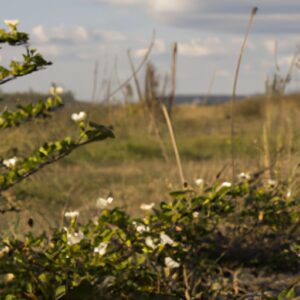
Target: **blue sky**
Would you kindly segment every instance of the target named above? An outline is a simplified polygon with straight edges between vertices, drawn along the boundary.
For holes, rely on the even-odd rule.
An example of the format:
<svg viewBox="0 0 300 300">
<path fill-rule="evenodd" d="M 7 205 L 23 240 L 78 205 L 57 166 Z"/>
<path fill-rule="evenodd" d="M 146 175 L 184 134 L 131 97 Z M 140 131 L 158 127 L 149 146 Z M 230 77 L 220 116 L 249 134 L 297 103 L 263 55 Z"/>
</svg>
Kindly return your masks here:
<svg viewBox="0 0 300 300">
<path fill-rule="evenodd" d="M 215 79 L 212 89 L 213 93 L 230 93 L 238 54 L 251 9 L 255 5 L 259 8 L 244 57 L 237 92 L 251 94 L 263 91 L 266 77 L 274 72 L 274 42 L 278 42 L 278 60 L 283 74 L 287 69 L 296 47 L 300 44 L 300 0 L 263 0 L 259 1 L 221 0 L 72 0 L 46 0 L 42 1 L 32 0 L 21 1 L 13 0 L 3 2 L 1 9 L 1 19 L 20 19 L 19 30 L 31 33 L 31 44 L 55 64 L 46 70 L 13 81 L 3 86 L 2 91 L 14 91 L 31 89 L 44 92 L 48 91 L 51 82 L 55 82 L 68 90 L 72 90 L 78 99 L 91 100 L 94 65 L 97 60 L 99 65 L 98 82 L 111 81 L 112 88 L 117 86 L 119 81 L 127 78 L 130 74 L 127 56 L 127 49 L 131 49 L 136 65 L 140 61 L 151 39 L 153 29 L 156 29 L 156 41 L 150 59 L 155 65 L 162 78 L 166 72 L 170 72 L 171 52 L 171 42 L 178 41 L 178 64 L 177 93 L 195 94 L 206 93 L 214 73 Z M 0 52 L 2 64 L 6 63 L 9 57 L 18 56 L 18 50 L 5 47 Z M 300 89 L 300 71 L 296 68 L 289 89 L 294 90 Z M 98 92 L 99 100 L 102 92 Z"/>
</svg>

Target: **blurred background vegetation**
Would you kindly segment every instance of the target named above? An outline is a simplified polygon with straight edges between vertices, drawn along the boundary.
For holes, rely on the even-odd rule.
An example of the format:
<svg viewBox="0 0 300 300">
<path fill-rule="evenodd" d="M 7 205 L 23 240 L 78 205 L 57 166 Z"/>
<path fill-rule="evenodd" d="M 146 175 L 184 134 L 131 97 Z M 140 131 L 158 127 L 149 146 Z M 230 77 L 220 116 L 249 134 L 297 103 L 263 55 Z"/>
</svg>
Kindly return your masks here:
<svg viewBox="0 0 300 300">
<path fill-rule="evenodd" d="M 101 124 L 113 125 L 116 139 L 92 144 L 77 150 L 65 159 L 42 170 L 5 193 L 23 209 L 22 214 L 7 213 L 1 217 L 1 224 L 10 224 L 11 228 L 27 228 L 26 222 L 30 218 L 34 219 L 36 228 L 47 228 L 60 224 L 65 210 L 80 210 L 83 219 L 88 219 L 96 213 L 95 208 L 96 199 L 101 196 L 105 197 L 112 193 L 115 199 L 114 205 L 123 207 L 133 215 L 140 215 L 139 204 L 168 200 L 168 192 L 181 188 L 175 159 L 167 127 L 160 111 L 150 114 L 151 107 L 142 102 L 136 103 L 119 104 L 113 101 L 101 104 L 76 101 L 70 91 L 62 96 L 66 106 L 45 120 L 36 119 L 18 128 L 5 129 L 1 131 L 0 157 L 4 159 L 11 156 L 26 157 L 44 142 L 76 135 L 78 129 L 70 117 L 73 112 L 86 111 L 90 119 Z M 298 116 L 300 112 L 300 94 L 291 94 L 286 96 L 281 95 L 249 97 L 237 102 L 235 111 L 236 125 L 236 135 L 235 140 L 237 151 L 236 155 L 237 171 L 250 173 L 264 170 L 262 177 L 266 180 L 271 179 L 284 181 L 290 188 L 294 196 L 299 195 L 300 190 L 297 184 L 300 146 L 300 121 Z M 230 102 L 209 105 L 189 104 L 175 105 L 172 114 L 172 121 L 182 162 L 185 179 L 191 186 L 195 185 L 195 179 L 202 178 L 209 184 L 217 179 L 231 181 L 230 112 Z M 31 91 L 27 93 L 1 94 L 3 109 L 12 109 L 21 101 L 25 103 L 48 97 Z"/>
</svg>

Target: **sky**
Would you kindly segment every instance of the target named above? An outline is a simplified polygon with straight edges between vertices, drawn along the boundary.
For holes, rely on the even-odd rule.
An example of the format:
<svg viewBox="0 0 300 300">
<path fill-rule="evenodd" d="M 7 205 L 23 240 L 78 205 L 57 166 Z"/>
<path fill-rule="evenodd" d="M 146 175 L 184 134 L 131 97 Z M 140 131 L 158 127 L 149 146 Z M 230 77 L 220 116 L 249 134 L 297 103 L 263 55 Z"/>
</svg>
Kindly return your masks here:
<svg viewBox="0 0 300 300">
<path fill-rule="evenodd" d="M 20 19 L 19 31 L 29 32 L 31 46 L 36 48 L 47 59 L 52 61 L 53 65 L 44 70 L 10 82 L 0 87 L 4 92 L 28 90 L 47 92 L 53 82 L 73 92 L 78 99 L 91 101 L 92 95 L 96 61 L 98 62 L 97 81 L 97 98 L 99 102 L 107 89 L 105 83 L 110 82 L 112 90 L 129 77 L 131 73 L 126 50 L 130 50 L 136 66 L 140 63 L 155 31 L 155 43 L 149 60 L 154 64 L 162 82 L 166 73 L 170 74 L 171 64 L 172 43 L 176 41 L 178 45 L 178 60 L 176 90 L 177 94 L 207 94 L 210 85 L 213 94 L 230 94 L 232 89 L 234 73 L 238 56 L 252 7 L 257 5 L 258 9 L 243 58 L 237 90 L 239 94 L 253 94 L 263 92 L 265 79 L 274 73 L 274 46 L 277 42 L 277 58 L 283 76 L 286 72 L 293 56 L 300 44 L 300 0 L 258 0 L 254 1 L 228 0 L 45 0 L 12 0 L 8 1 L 0 0 L 1 6 L 0 19 Z M 4 46 L 0 51 L 0 64 L 6 65 L 10 58 L 19 58 L 21 50 Z M 295 69 L 292 81 L 289 85 L 289 91 L 300 90 L 300 69 Z M 139 75 L 143 79 L 143 69 Z M 6 27 L 3 21 L 1 27 Z"/>
</svg>

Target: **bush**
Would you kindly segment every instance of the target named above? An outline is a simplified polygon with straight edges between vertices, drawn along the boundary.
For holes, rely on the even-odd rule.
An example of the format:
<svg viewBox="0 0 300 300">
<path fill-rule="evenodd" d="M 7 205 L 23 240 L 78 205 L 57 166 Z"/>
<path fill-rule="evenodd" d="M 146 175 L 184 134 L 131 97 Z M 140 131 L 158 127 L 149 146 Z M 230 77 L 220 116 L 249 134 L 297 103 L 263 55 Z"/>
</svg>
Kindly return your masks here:
<svg viewBox="0 0 300 300">
<path fill-rule="evenodd" d="M 30 234 L 22 241 L 15 239 L 2 239 L 0 264 L 2 296 L 7 299 L 100 299 L 149 299 L 231 299 L 244 298 L 248 293 L 267 299 L 274 297 L 279 291 L 269 286 L 260 291 L 251 290 L 251 282 L 236 282 L 235 271 L 240 268 L 273 274 L 277 272 L 297 271 L 299 267 L 298 248 L 299 201 L 288 199 L 282 187 L 264 187 L 255 180 L 242 179 L 239 184 L 232 186 L 228 183 L 219 184 L 206 188 L 203 193 L 198 190 L 188 189 L 171 193 L 174 199 L 171 203 L 162 202 L 156 209 L 152 204 L 145 204 L 140 207 L 148 210 L 143 218 L 133 219 L 119 208 L 110 209 L 106 208 L 113 199 L 99 199 L 95 207 L 99 216 L 94 220 L 82 225 L 77 212 L 68 212 L 65 216 L 66 228 L 54 229 L 50 237 L 45 234 L 35 237 Z"/>
</svg>

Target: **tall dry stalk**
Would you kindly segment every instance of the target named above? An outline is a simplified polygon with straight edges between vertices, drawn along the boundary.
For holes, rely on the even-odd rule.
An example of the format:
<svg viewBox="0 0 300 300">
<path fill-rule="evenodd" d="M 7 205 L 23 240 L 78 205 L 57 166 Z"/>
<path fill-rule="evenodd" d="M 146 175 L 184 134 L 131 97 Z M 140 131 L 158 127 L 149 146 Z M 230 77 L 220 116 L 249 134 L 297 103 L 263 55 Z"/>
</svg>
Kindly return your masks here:
<svg viewBox="0 0 300 300">
<path fill-rule="evenodd" d="M 208 104 L 209 98 L 211 94 L 212 90 L 215 80 L 216 74 L 216 69 L 213 73 L 212 77 L 209 83 L 207 94 L 205 98 L 204 99 L 203 104 L 206 104 L 204 105 Z"/>
<path fill-rule="evenodd" d="M 230 133 L 231 139 L 231 151 L 232 173 L 232 181 L 234 184 L 236 177 L 236 169 L 235 160 L 236 156 L 235 141 L 235 131 L 234 133 L 235 125 L 235 113 L 234 108 L 236 100 L 236 92 L 239 75 L 241 63 L 243 55 L 246 45 L 247 41 L 253 22 L 253 21 L 258 9 L 257 7 L 253 7 L 251 13 L 248 25 L 240 51 L 237 63 L 234 80 L 232 93 L 231 104 L 231 135 Z"/>
<path fill-rule="evenodd" d="M 130 97 L 130 93 L 129 88 L 130 90 L 130 84 L 128 83 L 121 89 L 122 95 L 122 96 L 124 99 L 126 105 Z M 118 84 L 118 86 L 122 85 L 122 82 L 119 76 L 118 69 L 118 58 L 119 57 L 115 56 L 114 67 L 114 72 L 117 84 Z"/>
<path fill-rule="evenodd" d="M 172 46 L 172 64 L 171 83 L 171 88 L 169 100 L 168 107 L 168 111 L 170 118 L 172 114 L 172 110 L 174 103 L 175 94 L 176 84 L 176 78 L 177 60 L 177 44 L 175 41 Z"/>
<path fill-rule="evenodd" d="M 290 63 L 289 68 L 285 76 L 282 79 L 278 72 L 279 87 L 279 91 L 274 95 L 279 97 L 279 107 L 277 125 L 278 130 L 277 135 L 276 144 L 274 169 L 278 173 L 282 170 L 282 158 L 284 153 L 285 145 L 284 139 L 286 135 L 286 113 L 285 102 L 283 98 L 286 90 L 287 84 L 291 81 L 292 75 L 293 70 L 296 65 L 299 55 L 296 51 L 292 58 Z"/>
<path fill-rule="evenodd" d="M 184 178 L 182 165 L 178 149 L 174 133 L 170 117 L 168 113 L 168 111 L 165 105 L 163 103 L 162 106 L 162 110 L 167 124 L 172 144 L 176 159 L 180 180 L 183 186 L 187 185 L 186 184 L 185 178 Z"/>
<path fill-rule="evenodd" d="M 147 109 L 150 119 L 150 120 L 154 127 L 154 131 L 156 135 L 158 141 L 162 152 L 162 154 L 166 163 L 169 163 L 170 161 L 165 145 L 162 138 L 161 132 L 154 115 L 153 116 L 153 112 L 147 105 L 143 105 L 149 109 Z M 137 91 L 139 99 L 144 103 L 146 101 L 142 100 L 144 99 L 137 76 L 137 73 L 131 57 L 130 51 L 128 51 L 128 56 L 133 76 Z"/>
<path fill-rule="evenodd" d="M 98 61 L 95 62 L 95 63 L 93 75 L 93 82 L 92 93 L 91 102 L 95 102 L 96 100 L 96 95 L 98 80 Z"/>
<path fill-rule="evenodd" d="M 128 48 L 127 54 L 129 61 L 132 72 L 135 85 L 137 90 L 138 98 L 139 98 L 138 100 L 143 103 L 144 101 L 144 99 L 139 82 L 137 76 L 136 71 L 135 73 L 135 68 L 131 55 L 130 51 Z"/>
<path fill-rule="evenodd" d="M 263 126 L 263 132 L 262 136 L 263 142 L 263 167 L 266 171 L 266 179 L 271 179 L 271 171 L 270 167 L 271 165 L 270 152 L 268 135 L 269 131 L 269 127 L 268 125 L 269 123 L 267 119 L 269 118 L 265 118 Z"/>
<path fill-rule="evenodd" d="M 276 72 L 278 72 L 279 74 L 280 70 L 280 69 L 278 61 L 278 44 L 276 39 L 274 42 L 274 63 Z"/>
<path fill-rule="evenodd" d="M 161 95 L 159 100 L 160 104 L 166 104 L 165 101 L 166 97 L 166 93 L 168 80 L 168 74 L 166 71 L 164 78 L 163 84 L 162 86 Z"/>
<path fill-rule="evenodd" d="M 144 56 L 142 60 L 138 66 L 132 74 L 124 81 L 123 81 L 121 85 L 120 85 L 110 93 L 109 97 L 111 97 L 115 95 L 116 94 L 128 84 L 139 72 L 147 61 L 153 48 L 155 41 L 155 31 L 153 31 L 153 35 L 152 36 L 151 41 Z"/>
</svg>

